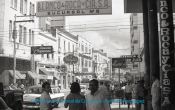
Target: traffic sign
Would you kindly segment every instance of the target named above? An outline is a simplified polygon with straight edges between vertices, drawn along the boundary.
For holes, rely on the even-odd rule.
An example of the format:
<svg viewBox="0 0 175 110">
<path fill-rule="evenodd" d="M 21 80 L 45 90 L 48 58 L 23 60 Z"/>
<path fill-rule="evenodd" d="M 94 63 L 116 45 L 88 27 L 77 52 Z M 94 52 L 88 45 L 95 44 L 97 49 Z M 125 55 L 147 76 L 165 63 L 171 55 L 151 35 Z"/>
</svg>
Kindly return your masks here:
<svg viewBox="0 0 175 110">
<path fill-rule="evenodd" d="M 31 54 L 48 54 L 53 53 L 53 47 L 51 46 L 32 46 L 31 49 Z"/>
</svg>

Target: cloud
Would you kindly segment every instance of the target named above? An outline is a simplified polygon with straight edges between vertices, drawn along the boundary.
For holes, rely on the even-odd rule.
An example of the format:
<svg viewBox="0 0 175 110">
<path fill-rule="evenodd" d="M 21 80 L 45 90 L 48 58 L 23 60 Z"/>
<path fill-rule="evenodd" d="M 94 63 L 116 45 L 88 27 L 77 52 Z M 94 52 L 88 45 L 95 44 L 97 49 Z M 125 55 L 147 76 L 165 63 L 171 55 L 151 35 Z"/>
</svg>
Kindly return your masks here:
<svg viewBox="0 0 175 110">
<path fill-rule="evenodd" d="M 104 49 L 104 51 L 108 53 L 108 56 L 113 57 L 117 57 L 121 55 L 131 54 L 130 53 L 130 49 L 126 50 L 119 50 L 121 49 L 125 49 L 130 47 L 130 22 L 130 14 L 125 14 L 124 11 L 124 3 L 123 5 L 124 0 L 112 0 L 112 15 L 98 15 L 78 16 L 70 16 L 66 17 L 66 24 L 70 30 L 73 34 L 77 34 L 82 36 L 88 40 L 93 44 L 95 48 L 100 49 Z"/>
</svg>

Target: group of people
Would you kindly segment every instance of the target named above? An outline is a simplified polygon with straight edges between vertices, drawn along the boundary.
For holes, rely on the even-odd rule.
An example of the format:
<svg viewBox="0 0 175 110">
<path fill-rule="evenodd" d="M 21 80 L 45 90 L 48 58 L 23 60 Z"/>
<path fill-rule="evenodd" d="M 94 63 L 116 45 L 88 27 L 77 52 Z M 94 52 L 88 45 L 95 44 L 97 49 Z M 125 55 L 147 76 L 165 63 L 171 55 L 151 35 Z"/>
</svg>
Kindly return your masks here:
<svg viewBox="0 0 175 110">
<path fill-rule="evenodd" d="M 70 92 L 64 101 L 64 104 L 65 108 L 69 107 L 69 110 L 111 110 L 110 106 L 111 102 L 110 97 L 109 88 L 103 84 L 99 84 L 98 80 L 94 79 L 92 79 L 89 83 L 89 89 L 90 91 L 84 96 L 81 92 L 80 86 L 78 82 L 73 82 L 71 85 L 70 89 L 71 91 Z M 144 87 L 144 80 L 139 80 L 141 81 L 138 81 L 135 87 L 131 86 L 132 85 L 128 83 L 125 87 L 125 97 L 128 101 L 133 99 L 138 100 L 145 100 L 146 89 Z M 159 110 L 160 108 L 160 87 L 158 77 L 157 79 L 154 75 L 153 77 L 153 82 L 151 90 L 152 100 L 152 106 L 153 110 Z M 49 100 L 51 100 L 49 93 L 51 92 L 50 82 L 45 82 L 42 84 L 43 92 L 40 99 Z M 49 103 L 52 101 L 45 101 L 45 104 L 44 102 L 40 103 L 40 110 L 52 110 L 54 107 L 52 103 Z M 143 103 L 136 103 L 136 110 L 141 110 L 141 104 Z M 130 104 L 132 103 L 128 103 L 128 109 L 130 108 Z M 135 95 L 134 98 L 132 97 L 133 91 Z"/>
<path fill-rule="evenodd" d="M 64 101 L 64 104 L 65 108 L 69 107 L 69 110 L 111 110 L 110 106 L 109 95 L 107 91 L 107 90 L 102 89 L 102 88 L 99 84 L 98 80 L 94 79 L 92 79 L 89 83 L 89 88 L 90 92 L 85 96 L 80 93 L 81 89 L 80 90 L 80 86 L 78 82 L 73 82 L 71 85 L 70 90 L 71 90 L 70 92 Z M 50 84 L 48 82 L 44 82 L 42 85 L 43 90 L 43 94 L 42 92 L 40 100 L 51 100 L 51 98 L 49 94 L 51 90 Z M 44 102 L 40 103 L 40 110 L 52 110 L 54 107 L 52 103 L 49 103 L 52 101 L 42 101 Z"/>
</svg>

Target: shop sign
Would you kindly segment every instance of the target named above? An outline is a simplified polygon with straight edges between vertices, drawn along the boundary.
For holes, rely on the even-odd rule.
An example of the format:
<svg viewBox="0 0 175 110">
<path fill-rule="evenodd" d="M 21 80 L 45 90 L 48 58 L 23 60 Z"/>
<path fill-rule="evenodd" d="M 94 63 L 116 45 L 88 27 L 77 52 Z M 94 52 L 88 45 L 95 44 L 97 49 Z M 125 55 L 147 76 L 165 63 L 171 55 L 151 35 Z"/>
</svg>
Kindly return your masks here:
<svg viewBox="0 0 175 110">
<path fill-rule="evenodd" d="M 37 9 L 36 16 L 40 17 L 57 16 L 66 16 L 83 15 L 95 15 L 108 14 L 112 14 L 112 0 L 55 0 L 49 1 L 49 0 L 47 1 L 38 1 L 37 4 Z"/>
<path fill-rule="evenodd" d="M 112 58 L 112 68 L 126 68 L 126 63 L 125 58 Z"/>
<path fill-rule="evenodd" d="M 72 64 L 70 65 L 75 64 L 78 62 L 78 57 L 72 54 L 68 54 L 70 55 L 65 56 L 63 59 L 64 62 L 68 64 Z"/>
<path fill-rule="evenodd" d="M 51 46 L 32 46 L 31 49 L 31 54 L 48 54 L 53 53 L 53 47 Z"/>
<path fill-rule="evenodd" d="M 174 74 L 170 69 L 173 67 L 174 67 L 174 35 L 173 22 L 172 5 L 172 0 L 160 0 L 160 5 L 159 3 L 160 9 L 159 8 L 160 14 L 159 13 L 160 18 L 160 31 L 161 49 L 161 78 L 162 92 L 161 90 L 162 95 L 161 105 L 165 107 L 168 107 L 170 103 L 171 105 L 170 98 L 171 97 L 169 97 L 172 91 L 172 89 L 171 87 L 173 83 L 172 84 L 172 79 L 170 82 L 171 75 Z"/>
</svg>

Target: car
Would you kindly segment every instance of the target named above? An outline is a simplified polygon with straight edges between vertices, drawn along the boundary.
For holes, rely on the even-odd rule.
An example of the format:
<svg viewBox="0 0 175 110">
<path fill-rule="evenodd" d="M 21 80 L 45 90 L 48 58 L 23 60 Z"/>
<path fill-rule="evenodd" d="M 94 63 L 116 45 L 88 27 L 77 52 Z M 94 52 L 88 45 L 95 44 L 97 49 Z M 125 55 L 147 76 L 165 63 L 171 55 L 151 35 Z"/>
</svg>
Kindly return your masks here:
<svg viewBox="0 0 175 110">
<path fill-rule="evenodd" d="M 32 86 L 28 88 L 25 92 L 23 96 L 23 108 L 26 109 L 39 109 L 40 107 L 40 99 L 42 91 L 42 86 L 40 85 L 34 85 L 36 86 Z M 51 86 L 51 92 L 50 94 L 51 98 L 54 102 L 54 107 L 58 107 L 59 103 L 63 101 L 64 99 L 64 95 L 65 97 L 64 93 L 62 93 L 60 92 L 60 88 L 57 86 Z"/>
<path fill-rule="evenodd" d="M 8 106 L 2 97 L 0 97 L 0 110 L 13 110 L 9 107 Z"/>
</svg>

